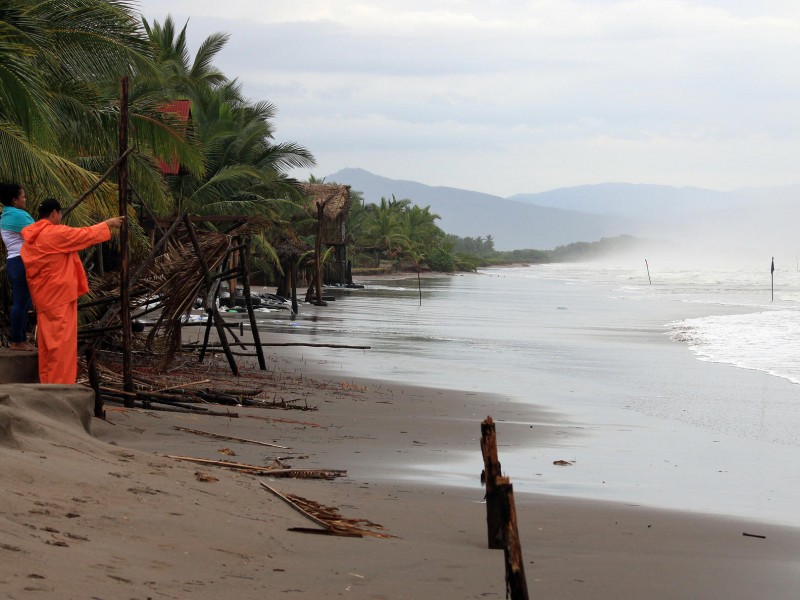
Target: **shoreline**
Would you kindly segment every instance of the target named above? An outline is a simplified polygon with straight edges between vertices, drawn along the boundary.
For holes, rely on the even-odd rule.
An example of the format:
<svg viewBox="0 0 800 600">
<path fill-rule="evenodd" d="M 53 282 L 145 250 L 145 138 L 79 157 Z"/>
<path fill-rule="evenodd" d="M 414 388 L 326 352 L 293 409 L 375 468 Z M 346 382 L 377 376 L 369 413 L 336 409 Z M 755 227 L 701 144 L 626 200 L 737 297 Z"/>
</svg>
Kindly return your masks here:
<svg viewBox="0 0 800 600">
<path fill-rule="evenodd" d="M 87 435 L 76 407 L 92 393 L 81 386 L 15 386 L 0 392 L 9 396 L 1 442 L 5 468 L 0 474 L 0 525 L 3 531 L 0 589 L 10 598 L 199 598 L 284 596 L 310 599 L 343 596 L 368 599 L 505 598 L 503 552 L 487 549 L 479 441 L 481 421 L 490 414 L 497 423 L 499 458 L 504 467 L 504 448 L 522 444 L 544 444 L 565 421 L 561 414 L 499 396 L 350 377 L 329 372 L 326 362 L 299 348 L 265 349 L 269 371 L 258 371 L 253 358 L 241 361 L 242 378 L 231 377 L 222 354 L 177 370 L 184 381 L 214 380 L 248 387 L 263 382 L 269 397 L 309 405 L 315 412 L 221 406 L 240 415 L 232 419 L 107 405 L 107 421 L 84 417 L 94 436 Z M 795 564 L 800 557 L 800 528 L 740 518 L 516 491 L 515 497 L 524 564 L 531 597 L 596 600 L 686 598 L 709 600 L 751 599 L 794 600 L 800 586 Z M 315 525 L 261 487 L 259 480 L 282 492 L 338 508 L 343 516 L 381 524 L 391 539 L 351 539 L 298 533 L 287 529 Z M 280 463 L 298 468 L 347 470 L 347 476 L 331 481 L 263 478 L 167 458 L 168 454 L 264 465 Z M 474 479 L 449 481 L 446 464 L 452 459 L 474 461 Z M 290 447 L 281 449 L 214 439 L 176 430 L 175 426 Z M 75 565 L 85 565 L 76 578 Z"/>
<path fill-rule="evenodd" d="M 319 409 L 311 412 L 236 407 L 237 419 L 108 406 L 108 421 L 89 418 L 93 438 L 63 405 L 77 406 L 92 394 L 79 386 L 21 386 L 6 389 L 16 418 L 2 439 L 5 468 L 0 472 L 4 561 L 0 567 L 0 587 L 8 597 L 105 598 L 263 597 L 264 593 L 303 598 L 347 596 L 357 598 L 504 598 L 503 552 L 487 549 L 479 438 L 483 411 L 503 419 L 492 399 L 457 392 L 338 378 L 317 373 L 301 357 L 268 353 L 271 371 L 239 379 L 243 385 L 262 378 L 288 397 L 302 398 Z M 595 600 L 685 598 L 720 600 L 761 597 L 780 600 L 797 597 L 796 561 L 800 555 L 800 529 L 616 503 L 517 493 L 515 501 L 530 597 Z M 340 509 L 342 516 L 381 524 L 391 539 L 329 537 L 286 531 L 291 527 L 315 526 L 262 488 L 257 477 L 167 458 L 168 453 L 266 465 L 275 458 L 299 468 L 347 469 L 349 476 L 331 481 L 268 478 L 270 487 Z M 475 453 L 475 483 L 469 487 L 427 485 L 397 476 L 406 465 L 458 452 Z M 213 439 L 172 429 L 177 426 L 290 446 L 288 451 Z M 498 421 L 500 461 L 509 434 Z M 465 402 L 474 407 L 475 419 L 460 414 Z M 79 579 L 73 576 L 77 564 L 85 566 Z"/>
</svg>

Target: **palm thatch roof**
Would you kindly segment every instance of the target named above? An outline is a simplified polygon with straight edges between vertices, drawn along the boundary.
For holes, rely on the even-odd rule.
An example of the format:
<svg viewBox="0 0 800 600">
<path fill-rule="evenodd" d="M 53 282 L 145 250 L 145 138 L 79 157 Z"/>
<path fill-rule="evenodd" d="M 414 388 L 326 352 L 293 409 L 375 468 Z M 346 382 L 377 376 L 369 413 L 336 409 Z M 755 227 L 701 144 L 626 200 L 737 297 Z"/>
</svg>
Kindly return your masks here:
<svg viewBox="0 0 800 600">
<path fill-rule="evenodd" d="M 316 218 L 316 208 L 321 205 L 324 206 L 324 216 L 326 220 L 334 220 L 347 214 L 349 210 L 351 202 L 350 195 L 350 185 L 345 185 L 318 183 L 302 183 L 300 186 L 304 193 L 310 197 L 310 204 L 308 208 L 314 211 L 309 213 Z"/>
</svg>

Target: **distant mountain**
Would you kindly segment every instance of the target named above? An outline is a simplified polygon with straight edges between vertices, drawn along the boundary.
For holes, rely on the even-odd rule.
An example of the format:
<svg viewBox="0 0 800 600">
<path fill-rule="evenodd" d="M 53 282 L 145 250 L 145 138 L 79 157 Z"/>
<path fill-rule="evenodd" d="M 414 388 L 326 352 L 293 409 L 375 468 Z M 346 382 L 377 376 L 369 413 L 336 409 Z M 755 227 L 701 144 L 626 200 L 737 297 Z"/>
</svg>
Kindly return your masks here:
<svg viewBox="0 0 800 600">
<path fill-rule="evenodd" d="M 394 180 L 378 176 L 362 169 L 348 168 L 324 177 L 326 181 L 350 185 L 353 189 L 361 192 L 367 203 L 379 203 L 381 198 L 409 199 L 418 206 L 430 206 L 432 212 L 440 216 L 439 226 L 447 232 L 463 237 L 485 237 L 492 234 L 497 250 L 507 250 L 528 248 L 547 249 L 577 241 L 591 241 L 641 230 L 641 225 L 627 218 L 539 206 L 477 192 L 447 187 L 434 187 L 411 181 Z"/>
<path fill-rule="evenodd" d="M 516 194 L 508 199 L 538 205 L 600 214 L 621 216 L 646 221 L 661 222 L 701 212 L 731 209 L 746 205 L 751 201 L 745 194 L 729 193 L 691 187 L 675 187 L 660 185 L 617 183 L 605 183 L 563 188 L 538 193 Z"/>
<path fill-rule="evenodd" d="M 738 264 L 751 258 L 760 264 L 767 257 L 782 255 L 782 263 L 794 263 L 800 252 L 800 187 L 743 189 L 733 192 L 721 192 L 697 188 L 613 183 L 572 187 L 531 194 L 520 194 L 507 198 L 449 187 L 434 187 L 411 181 L 394 180 L 378 176 L 361 169 L 348 168 L 327 176 L 326 181 L 350 185 L 362 193 L 367 202 L 378 203 L 382 197 L 408 199 L 420 206 L 430 206 L 432 211 L 442 217 L 438 224 L 447 232 L 464 237 L 493 236 L 497 250 L 507 250 L 531 248 L 545 250 L 575 242 L 589 242 L 625 234 L 647 239 L 669 241 L 664 246 L 664 259 L 680 257 L 681 261 L 726 260 Z"/>
</svg>

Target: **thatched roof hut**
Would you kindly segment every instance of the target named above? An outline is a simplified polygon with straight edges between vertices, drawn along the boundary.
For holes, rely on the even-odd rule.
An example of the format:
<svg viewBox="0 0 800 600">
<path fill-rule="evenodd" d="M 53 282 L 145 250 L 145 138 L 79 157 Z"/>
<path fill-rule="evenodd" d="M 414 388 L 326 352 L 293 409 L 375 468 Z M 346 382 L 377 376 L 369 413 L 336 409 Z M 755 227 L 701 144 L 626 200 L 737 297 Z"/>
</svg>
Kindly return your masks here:
<svg viewBox="0 0 800 600">
<path fill-rule="evenodd" d="M 309 198 L 308 213 L 316 219 L 318 207 L 323 206 L 323 243 L 329 245 L 345 244 L 346 235 L 346 223 L 351 203 L 350 194 L 350 186 L 345 185 L 318 183 L 304 183 L 299 186 Z"/>
</svg>

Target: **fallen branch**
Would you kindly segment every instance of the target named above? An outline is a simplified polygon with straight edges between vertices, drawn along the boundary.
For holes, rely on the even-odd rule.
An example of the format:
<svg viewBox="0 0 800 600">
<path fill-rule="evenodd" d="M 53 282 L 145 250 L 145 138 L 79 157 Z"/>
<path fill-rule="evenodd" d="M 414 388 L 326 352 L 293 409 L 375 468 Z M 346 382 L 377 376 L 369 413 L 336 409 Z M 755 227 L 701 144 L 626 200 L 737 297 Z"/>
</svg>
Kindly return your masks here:
<svg viewBox="0 0 800 600">
<path fill-rule="evenodd" d="M 153 391 L 160 393 L 165 392 L 170 390 L 174 390 L 177 388 L 183 388 L 210 382 L 210 379 L 203 379 L 203 380 L 192 382 L 180 384 L 156 390 Z"/>
<path fill-rule="evenodd" d="M 316 502 L 292 495 L 285 495 L 263 482 L 259 482 L 262 487 L 269 491 L 322 528 L 321 530 L 301 527 L 293 527 L 288 530 L 297 532 L 360 538 L 366 536 L 382 538 L 392 538 L 396 536 L 363 528 L 368 527 L 382 529 L 382 526 L 362 519 L 343 519 L 336 508 L 327 507 Z"/>
<path fill-rule="evenodd" d="M 246 415 L 250 418 L 283 423 L 292 424 L 296 424 L 313 427 L 323 427 L 320 425 L 315 423 L 276 418 L 269 417 L 265 417 L 254 415 Z"/>
<path fill-rule="evenodd" d="M 173 429 L 177 430 L 210 437 L 218 439 L 248 443 L 282 449 L 291 449 L 288 447 L 264 442 L 229 436 L 187 428 L 177 426 L 173 426 Z"/>
<path fill-rule="evenodd" d="M 343 477 L 347 475 L 346 470 L 317 469 L 278 469 L 228 461 L 224 461 L 183 456 L 173 455 L 167 455 L 167 457 L 179 460 L 228 468 L 257 475 L 265 475 L 273 477 L 286 477 L 320 479 L 333 479 L 337 477 Z"/>
</svg>

